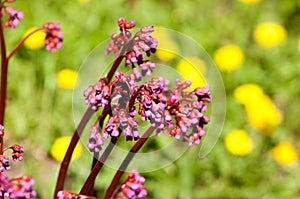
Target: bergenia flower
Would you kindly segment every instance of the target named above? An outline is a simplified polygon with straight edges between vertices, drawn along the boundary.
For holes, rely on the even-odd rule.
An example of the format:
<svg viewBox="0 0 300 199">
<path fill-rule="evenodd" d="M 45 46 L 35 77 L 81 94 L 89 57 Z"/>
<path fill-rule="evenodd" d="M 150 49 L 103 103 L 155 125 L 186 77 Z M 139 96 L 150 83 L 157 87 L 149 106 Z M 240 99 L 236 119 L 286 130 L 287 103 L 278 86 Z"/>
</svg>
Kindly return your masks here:
<svg viewBox="0 0 300 199">
<path fill-rule="evenodd" d="M 125 199 L 123 198 L 130 199 L 142 199 L 146 197 L 147 195 L 147 191 L 146 189 L 142 187 L 145 182 L 145 178 L 139 175 L 137 171 L 133 170 L 128 174 L 127 178 L 123 184 L 122 184 L 120 189 L 121 193 L 120 193 L 112 199 Z"/>
<path fill-rule="evenodd" d="M 11 27 L 9 28 L 13 29 L 20 23 L 20 19 L 24 18 L 24 13 L 17 10 L 11 7 L 7 6 L 5 8 L 6 13 L 9 14 L 9 19 L 5 22 L 4 27 L 6 28 Z"/>
<path fill-rule="evenodd" d="M 60 49 L 62 46 L 63 37 L 63 33 L 61 32 L 60 31 L 60 25 L 61 24 L 52 22 L 48 22 L 43 25 L 44 32 L 45 31 L 47 34 L 45 40 L 46 51 L 47 50 L 53 52 L 55 52 L 56 49 Z"/>
</svg>

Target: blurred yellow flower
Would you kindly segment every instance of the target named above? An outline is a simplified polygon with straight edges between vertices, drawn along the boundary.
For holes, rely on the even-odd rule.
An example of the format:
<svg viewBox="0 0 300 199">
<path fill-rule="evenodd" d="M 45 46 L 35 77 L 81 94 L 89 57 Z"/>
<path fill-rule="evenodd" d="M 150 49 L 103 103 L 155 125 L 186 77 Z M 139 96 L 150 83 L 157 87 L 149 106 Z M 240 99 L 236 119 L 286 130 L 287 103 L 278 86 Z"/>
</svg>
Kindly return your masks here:
<svg viewBox="0 0 300 199">
<path fill-rule="evenodd" d="M 276 46 L 283 42 L 285 40 L 286 36 L 286 31 L 284 27 L 278 24 L 270 22 L 264 22 L 266 23 L 262 23 L 257 26 L 254 31 L 254 38 L 258 44 L 259 43 L 262 46 L 267 47 L 271 47 Z"/>
<path fill-rule="evenodd" d="M 60 71 L 59 71 L 56 76 L 56 80 L 59 87 L 66 89 L 73 89 L 75 87 L 78 80 L 78 73 L 76 71 L 68 69 L 64 69 Z"/>
<path fill-rule="evenodd" d="M 78 3 L 84 3 L 82 4 L 90 2 L 90 0 L 77 0 Z"/>
<path fill-rule="evenodd" d="M 255 84 L 245 84 L 235 88 L 234 95 L 238 102 L 245 105 L 245 110 L 248 116 L 249 121 L 250 125 L 260 130 L 267 135 L 272 135 L 274 127 L 279 124 L 282 120 L 282 116 L 280 112 L 276 107 L 274 103 L 270 97 L 266 95 L 261 87 Z"/>
<path fill-rule="evenodd" d="M 221 70 L 226 71 L 230 71 L 234 70 L 240 66 L 243 63 L 244 59 L 244 55 L 242 51 L 238 46 L 232 45 L 228 45 L 220 48 L 215 52 L 214 56 L 214 60 L 216 64 Z"/>
<path fill-rule="evenodd" d="M 245 104 L 245 109 L 248 115 L 249 120 L 250 124 L 251 125 L 256 128 L 261 130 L 266 133 L 271 133 L 273 132 L 268 132 L 271 130 L 282 121 L 282 116 L 278 109 L 276 107 L 272 100 L 266 95 L 262 95 L 261 98 L 256 101 L 257 102 Z"/>
<path fill-rule="evenodd" d="M 288 165 L 295 164 L 298 160 L 298 154 L 294 146 L 287 142 L 281 142 L 275 146 L 271 151 L 271 153 L 273 157 L 279 164 L 284 165 Z"/>
<path fill-rule="evenodd" d="M 71 137 L 69 136 L 63 136 L 65 137 L 60 137 L 56 139 L 52 146 L 50 153 L 53 158 L 58 161 L 62 161 L 66 152 L 68 147 L 71 140 Z M 74 150 L 72 157 L 72 160 L 74 160 L 78 158 L 81 154 L 82 150 L 81 144 L 79 143 L 78 143 Z"/>
<path fill-rule="evenodd" d="M 248 135 L 246 131 L 241 129 L 237 129 L 230 132 L 225 138 L 225 144 L 226 148 L 231 154 L 236 155 L 244 156 L 250 153 L 253 147 L 253 143 L 251 139 Z"/>
<path fill-rule="evenodd" d="M 186 80 L 191 80 L 192 82 L 191 88 L 194 89 L 198 87 L 204 86 L 207 85 L 207 84 L 203 75 L 204 75 L 206 71 L 206 67 L 204 61 L 197 57 L 186 57 L 182 59 L 181 59 L 176 67 L 178 72 L 181 74 L 185 81 Z"/>
<path fill-rule="evenodd" d="M 260 2 L 262 0 L 239 0 L 242 2 L 248 4 L 255 4 Z"/>
<path fill-rule="evenodd" d="M 157 38 L 159 42 L 158 41 L 158 45 L 156 53 L 155 53 L 156 55 L 160 60 L 167 61 L 171 60 L 175 58 L 177 53 L 178 53 L 178 47 L 175 42 L 171 40 L 166 29 L 160 28 L 159 27 L 155 29 L 156 30 L 152 33 L 152 37 Z"/>
<path fill-rule="evenodd" d="M 264 94 L 264 93 L 263 89 L 259 86 L 255 84 L 245 84 L 238 87 L 234 90 L 234 96 L 239 103 L 244 104 L 248 104 L 253 102 L 256 103 L 256 100 L 261 98 Z"/>
<path fill-rule="evenodd" d="M 178 51 L 178 47 L 173 41 L 169 40 L 160 40 L 157 48 L 156 55 L 160 60 L 167 61 L 171 60 L 175 58 Z"/>
<path fill-rule="evenodd" d="M 24 46 L 29 49 L 34 50 L 35 50 L 39 49 L 45 45 L 44 43 L 45 41 L 46 33 L 43 31 L 38 31 L 32 35 L 24 42 Z M 37 27 L 33 27 L 29 29 L 25 32 L 25 33 L 23 37 L 27 36 L 28 34 L 37 29 L 38 29 Z"/>
</svg>

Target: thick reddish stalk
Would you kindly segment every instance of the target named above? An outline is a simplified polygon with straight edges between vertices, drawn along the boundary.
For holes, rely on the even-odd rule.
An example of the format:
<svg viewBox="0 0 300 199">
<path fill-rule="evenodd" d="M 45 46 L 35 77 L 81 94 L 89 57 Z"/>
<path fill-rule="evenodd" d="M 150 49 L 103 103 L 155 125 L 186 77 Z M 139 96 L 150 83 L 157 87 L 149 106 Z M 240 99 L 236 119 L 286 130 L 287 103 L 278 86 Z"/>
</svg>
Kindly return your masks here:
<svg viewBox="0 0 300 199">
<path fill-rule="evenodd" d="M 25 36 L 15 47 L 10 53 L 7 57 L 7 60 L 9 60 L 14 54 L 23 44 L 27 39 L 35 33 L 39 31 L 43 31 L 45 29 L 41 28 L 38 28 L 34 30 Z"/>
<path fill-rule="evenodd" d="M 63 190 L 65 178 L 66 178 L 66 175 L 71 158 L 72 155 L 78 141 L 83 129 L 90 118 L 94 111 L 93 111 L 89 108 L 86 112 L 81 121 L 78 127 L 75 131 L 70 144 L 64 158 L 63 162 L 62 162 L 55 190 L 54 195 L 54 199 L 55 199 L 58 191 Z M 125 54 L 128 45 L 125 45 L 115 60 L 109 72 L 106 77 L 106 78 L 107 83 L 109 83 L 113 77 L 113 76 L 120 64 L 124 57 L 124 52 Z M 86 122 L 84 119 L 88 112 L 92 112 L 89 116 Z M 130 45 L 133 41 L 129 41 Z M 79 135 L 79 130 L 81 130 Z"/>
<path fill-rule="evenodd" d="M 135 155 L 141 148 L 156 128 L 151 126 L 137 142 L 131 149 L 122 163 L 115 175 L 109 187 L 106 192 L 104 199 L 110 199 L 113 195 L 113 193 L 117 186 L 124 172 Z"/>
<path fill-rule="evenodd" d="M 102 155 L 93 168 L 90 174 L 84 184 L 80 192 L 80 194 L 90 194 L 93 188 L 94 182 L 98 174 L 103 166 L 105 162 L 115 145 L 118 139 L 116 138 L 112 138 L 110 143 L 109 144 L 106 148 Z"/>
<path fill-rule="evenodd" d="M 66 176 L 68 168 L 74 149 L 75 148 L 80 137 L 87 123 L 93 114 L 94 112 L 92 109 L 88 108 L 79 124 L 72 137 L 71 141 L 61 165 L 59 173 L 55 190 L 54 199 L 56 199 L 57 192 L 63 189 Z"/>
<path fill-rule="evenodd" d="M 3 29 L 2 23 L 2 19 L 0 19 L 0 33 L 1 51 L 1 82 L 0 101 L 0 124 L 4 126 L 5 107 L 6 103 L 6 99 L 7 81 L 8 63 L 8 61 L 6 57 L 6 47 Z M 3 152 L 2 150 L 3 144 L 3 137 L 0 137 L 0 154 L 4 153 Z"/>
</svg>

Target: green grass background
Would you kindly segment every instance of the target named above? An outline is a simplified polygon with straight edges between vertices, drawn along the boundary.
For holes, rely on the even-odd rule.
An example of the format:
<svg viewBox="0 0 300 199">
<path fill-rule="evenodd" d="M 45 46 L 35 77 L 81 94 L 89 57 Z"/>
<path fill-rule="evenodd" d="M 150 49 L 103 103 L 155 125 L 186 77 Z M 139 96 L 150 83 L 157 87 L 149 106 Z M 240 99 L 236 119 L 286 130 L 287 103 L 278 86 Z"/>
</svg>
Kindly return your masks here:
<svg viewBox="0 0 300 199">
<path fill-rule="evenodd" d="M 21 38 L 25 30 L 33 26 L 40 26 L 46 21 L 60 21 L 64 35 L 63 48 L 52 54 L 43 49 L 38 51 L 31 51 L 22 47 L 10 62 L 8 86 L 8 102 L 6 116 L 6 128 L 8 132 L 5 138 L 5 143 L 20 143 L 25 147 L 24 162 L 13 164 L 11 175 L 26 174 L 35 178 L 38 198 L 48 199 L 52 197 L 59 164 L 48 154 L 56 137 L 72 134 L 75 128 L 72 109 L 72 91 L 58 88 L 55 81 L 56 73 L 63 68 L 78 70 L 81 64 L 91 51 L 102 41 L 108 38 L 111 33 L 117 31 L 116 21 L 121 16 L 131 20 L 135 20 L 138 27 L 151 24 L 175 30 L 191 37 L 204 47 L 207 52 L 212 56 L 215 50 L 223 45 L 230 43 L 240 46 L 245 55 L 245 62 L 236 70 L 230 73 L 222 72 L 227 98 L 226 120 L 220 139 L 209 155 L 203 159 L 198 158 L 198 147 L 192 147 L 182 157 L 166 168 L 143 174 L 147 180 L 145 186 L 148 190 L 150 198 L 160 199 L 241 198 L 299 198 L 300 184 L 299 167 L 284 167 L 277 164 L 270 156 L 268 152 L 275 144 L 282 140 L 291 141 L 300 150 L 299 130 L 300 70 L 299 53 L 297 49 L 297 41 L 300 34 L 299 26 L 300 20 L 300 0 L 281 1 L 265 0 L 255 5 L 246 5 L 237 0 L 186 0 L 147 1 L 127 0 L 98 1 L 92 0 L 86 4 L 80 4 L 74 0 L 64 1 L 17 0 L 13 6 L 25 12 L 25 17 L 15 31 L 6 30 L 7 45 L 10 50 Z M 277 128 L 273 137 L 267 137 L 248 125 L 245 110 L 233 97 L 233 89 L 244 83 L 258 83 L 274 101 L 283 113 L 283 121 Z M 280 46 L 268 49 L 261 47 L 253 40 L 252 33 L 257 24 L 266 21 L 273 21 L 281 24 L 287 29 L 287 39 Z M 254 142 L 254 150 L 246 157 L 233 156 L 227 152 L 224 143 L 224 138 L 227 133 L 236 128 L 245 128 Z M 84 149 L 82 156 L 71 164 L 66 188 L 77 192 L 89 173 L 91 155 Z M 96 185 L 100 199 L 115 170 L 107 167 L 101 173 Z"/>
</svg>

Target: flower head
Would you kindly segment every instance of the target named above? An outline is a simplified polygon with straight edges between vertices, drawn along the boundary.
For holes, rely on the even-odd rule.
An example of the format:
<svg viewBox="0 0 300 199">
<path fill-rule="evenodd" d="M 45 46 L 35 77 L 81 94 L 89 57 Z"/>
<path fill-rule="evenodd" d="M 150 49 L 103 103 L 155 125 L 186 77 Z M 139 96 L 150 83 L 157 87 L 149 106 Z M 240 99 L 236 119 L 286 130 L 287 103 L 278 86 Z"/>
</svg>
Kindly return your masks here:
<svg viewBox="0 0 300 199">
<path fill-rule="evenodd" d="M 271 153 L 274 159 L 281 165 L 290 165 L 295 164 L 298 160 L 298 154 L 295 148 L 291 143 L 287 142 L 279 142 L 271 151 Z"/>
<path fill-rule="evenodd" d="M 234 130 L 229 133 L 225 138 L 225 144 L 226 148 L 231 154 L 236 155 L 244 156 L 250 153 L 253 147 L 253 143 L 251 139 L 248 135 L 247 132 L 241 129 L 237 129 L 239 130 Z"/>
<path fill-rule="evenodd" d="M 56 49 L 60 49 L 62 47 L 63 35 L 61 31 L 60 33 L 60 25 L 61 24 L 52 22 L 48 22 L 43 25 L 43 28 L 47 35 L 46 36 L 45 40 L 46 50 L 48 50 L 54 52 L 55 52 Z"/>
<path fill-rule="evenodd" d="M 154 30 L 153 26 L 149 26 L 143 27 L 134 35 L 128 30 L 135 26 L 135 22 L 133 21 L 126 22 L 124 18 L 119 18 L 118 23 L 120 29 L 120 33 L 113 33 L 111 36 L 111 41 L 108 45 L 106 51 L 106 55 L 113 51 L 116 56 L 120 56 L 119 54 L 121 50 L 125 50 L 125 59 L 126 57 L 125 65 L 128 66 L 131 64 L 133 69 L 137 64 L 141 68 L 143 76 L 147 76 L 151 75 L 152 70 L 157 66 L 148 60 L 144 60 L 145 56 L 150 56 L 151 54 L 156 52 L 157 44 L 158 44 L 157 39 L 152 37 L 151 34 Z"/>
<path fill-rule="evenodd" d="M 9 159 L 4 156 L 5 155 L 0 155 L 0 173 L 1 173 L 6 170 L 10 170 L 11 168 L 10 164 L 9 163 Z"/>
<path fill-rule="evenodd" d="M 4 130 L 4 126 L 0 124 L 0 137 L 3 137 L 5 133 Z"/>
<path fill-rule="evenodd" d="M 283 42 L 285 40 L 286 36 L 286 31 L 284 27 L 278 24 L 270 22 L 264 22 L 266 23 L 262 23 L 257 26 L 254 31 L 254 38 L 258 44 L 259 44 L 264 47 L 271 47 L 276 46 Z"/>
<path fill-rule="evenodd" d="M 45 36 L 46 38 L 46 33 L 43 31 L 38 31 L 31 35 L 30 37 L 25 40 L 24 45 L 27 48 L 33 50 L 37 50 L 44 46 Z M 37 29 L 39 29 L 36 27 L 32 27 L 25 32 L 24 37 L 26 36 Z"/>
<path fill-rule="evenodd" d="M 243 62 L 244 60 L 244 55 L 242 51 L 238 46 L 232 45 L 228 45 L 220 48 L 215 52 L 214 56 L 214 60 L 216 64 L 221 70 L 228 71 L 232 71 L 239 67 Z"/>
<path fill-rule="evenodd" d="M 19 12 L 19 11 L 9 6 L 6 6 L 5 9 L 6 13 L 10 14 L 9 15 L 9 19 L 5 22 L 4 27 L 6 28 L 11 27 L 9 28 L 14 29 L 20 22 L 20 18 L 21 20 L 24 16 L 24 13 L 23 12 Z"/>
<path fill-rule="evenodd" d="M 15 162 L 17 160 L 21 161 L 25 158 L 21 155 L 24 151 L 24 148 L 21 146 L 16 144 L 8 148 L 12 149 L 13 153 L 12 151 L 12 158 Z"/>
<path fill-rule="evenodd" d="M 116 196 L 115 195 L 114 199 L 122 199 L 125 197 L 127 199 L 142 199 L 147 196 L 147 190 L 141 186 L 145 183 L 145 178 L 139 175 L 137 171 L 133 170 L 128 174 L 127 178 L 123 184 L 122 184 L 120 189 L 121 193 Z M 121 194 L 122 193 L 123 195 L 124 196 L 123 198 Z"/>
<path fill-rule="evenodd" d="M 92 109 L 96 111 L 97 110 L 101 107 L 108 104 L 111 96 L 112 90 L 114 86 L 114 83 L 108 84 L 107 84 L 105 79 L 100 79 L 95 85 L 91 85 L 84 91 L 85 103 L 85 104 L 89 104 Z"/>
<path fill-rule="evenodd" d="M 54 159 L 58 161 L 62 161 L 66 152 L 68 147 L 71 140 L 71 137 L 65 136 L 64 137 L 60 137 L 55 140 L 52 146 L 50 153 Z M 80 144 L 81 143 L 78 143 L 74 150 L 72 157 L 72 160 L 74 160 L 78 158 L 81 154 L 82 148 Z"/>
<path fill-rule="evenodd" d="M 36 197 L 36 195 L 37 195 L 35 190 L 33 190 L 33 187 L 35 183 L 35 180 L 27 176 L 23 176 L 16 178 L 9 179 L 7 176 L 1 173 L 0 176 L 0 186 L 1 190 L 0 195 L 1 198 L 8 197 L 12 199 L 21 199 L 25 198 L 28 199 L 32 199 Z"/>
<path fill-rule="evenodd" d="M 56 193 L 58 194 L 56 195 L 57 199 L 97 199 L 94 197 L 80 194 L 72 193 L 71 191 L 67 190 L 62 190 Z"/>
<path fill-rule="evenodd" d="M 61 88 L 68 89 L 72 89 L 76 87 L 78 80 L 78 73 L 76 71 L 68 69 L 63 69 L 59 71 L 56 76 L 56 81 L 59 87 Z"/>
<path fill-rule="evenodd" d="M 206 103 L 211 101 L 210 94 L 210 90 L 207 86 L 196 88 L 193 92 L 183 91 L 191 85 L 191 81 L 180 82 L 180 80 L 176 80 L 177 87 L 172 89 L 170 94 L 170 98 L 168 101 L 168 106 L 165 115 L 166 116 L 165 121 L 169 121 L 167 123 L 169 127 L 172 127 L 170 131 L 169 135 L 175 137 L 176 141 L 182 139 L 188 142 L 190 147 L 194 144 L 200 144 L 200 139 L 206 134 L 204 127 L 209 122 L 209 118 L 203 114 L 207 109 Z M 173 116 L 176 122 L 175 126 L 169 116 Z"/>
</svg>

